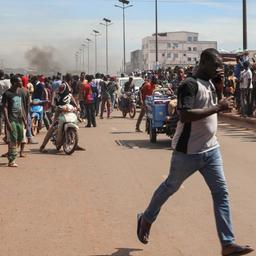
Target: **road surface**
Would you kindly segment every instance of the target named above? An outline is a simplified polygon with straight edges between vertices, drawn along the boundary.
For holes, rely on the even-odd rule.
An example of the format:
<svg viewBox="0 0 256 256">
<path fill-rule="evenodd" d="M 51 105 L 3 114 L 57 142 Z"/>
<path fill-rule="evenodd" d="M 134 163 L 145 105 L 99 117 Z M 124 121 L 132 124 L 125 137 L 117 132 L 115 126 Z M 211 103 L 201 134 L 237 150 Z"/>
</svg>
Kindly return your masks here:
<svg viewBox="0 0 256 256">
<path fill-rule="evenodd" d="M 134 133 L 135 120 L 121 118 L 121 113 L 116 111 L 111 119 L 97 120 L 97 128 L 81 128 L 79 132 L 80 145 L 85 147 L 86 151 L 75 152 L 72 156 L 67 156 L 62 153 L 57 154 L 52 145 L 48 154 L 39 154 L 38 145 L 28 146 L 27 159 L 18 159 L 19 169 L 6 168 L 6 159 L 0 159 L 0 255 L 7 256 L 168 256 L 213 256 L 220 255 L 220 247 L 217 237 L 214 220 L 211 196 L 200 174 L 196 174 L 186 181 L 180 190 L 166 203 L 157 221 L 153 226 L 149 244 L 145 246 L 138 242 L 136 235 L 136 214 L 144 210 L 157 186 L 167 177 L 171 153 L 170 140 L 164 135 L 159 136 L 157 144 L 151 144 L 146 133 Z M 234 127 L 221 122 L 218 135 L 223 154 L 225 170 L 228 182 L 231 200 L 234 228 L 238 241 L 256 247 L 256 185 L 256 134 L 252 131 Z M 41 142 L 45 133 L 43 132 L 35 138 Z M 0 145 L 0 152 L 5 153 L 6 145 Z"/>
</svg>

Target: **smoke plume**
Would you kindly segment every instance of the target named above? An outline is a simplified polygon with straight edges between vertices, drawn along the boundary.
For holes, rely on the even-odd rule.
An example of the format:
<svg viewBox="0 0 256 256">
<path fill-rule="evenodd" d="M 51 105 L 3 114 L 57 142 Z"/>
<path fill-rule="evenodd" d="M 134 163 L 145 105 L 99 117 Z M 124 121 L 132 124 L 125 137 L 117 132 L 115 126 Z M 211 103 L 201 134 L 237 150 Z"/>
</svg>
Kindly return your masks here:
<svg viewBox="0 0 256 256">
<path fill-rule="evenodd" d="M 35 71 L 39 74 L 45 74 L 56 73 L 60 68 L 59 64 L 54 60 L 54 55 L 55 49 L 52 47 L 46 47 L 42 48 L 34 47 L 33 48 L 29 50 L 25 53 L 25 57 L 27 60 L 31 68 L 35 69 Z"/>
</svg>

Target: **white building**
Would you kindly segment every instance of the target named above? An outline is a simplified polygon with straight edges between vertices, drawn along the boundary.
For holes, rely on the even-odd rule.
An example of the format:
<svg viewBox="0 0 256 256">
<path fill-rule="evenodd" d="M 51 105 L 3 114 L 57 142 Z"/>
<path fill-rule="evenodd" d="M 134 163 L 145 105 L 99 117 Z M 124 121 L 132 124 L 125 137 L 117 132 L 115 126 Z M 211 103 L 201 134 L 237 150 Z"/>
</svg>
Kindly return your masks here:
<svg viewBox="0 0 256 256">
<path fill-rule="evenodd" d="M 209 48 L 213 48 L 217 49 L 217 41 L 199 41 L 198 38 L 199 34 L 194 32 L 178 31 L 179 32 L 174 32 L 158 33 L 158 60 L 160 67 L 174 66 L 179 65 L 193 65 L 199 60 L 201 52 L 205 49 Z M 146 37 L 142 40 L 143 62 L 143 66 L 145 70 L 150 69 L 156 69 L 156 54 L 155 35 L 151 36 Z"/>
</svg>

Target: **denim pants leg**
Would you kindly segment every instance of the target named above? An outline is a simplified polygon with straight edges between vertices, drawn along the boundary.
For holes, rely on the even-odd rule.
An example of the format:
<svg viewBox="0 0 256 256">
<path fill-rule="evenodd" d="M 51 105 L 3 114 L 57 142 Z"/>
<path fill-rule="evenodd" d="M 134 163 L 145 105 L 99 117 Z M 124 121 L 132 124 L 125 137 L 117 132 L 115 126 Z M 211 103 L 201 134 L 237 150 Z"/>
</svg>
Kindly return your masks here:
<svg viewBox="0 0 256 256">
<path fill-rule="evenodd" d="M 165 181 L 161 184 L 155 192 L 148 207 L 144 213 L 144 217 L 149 223 L 153 223 L 156 219 L 161 209 L 162 205 L 166 202 L 169 197 L 175 193 L 186 179 L 200 168 L 200 159 L 198 155 L 189 155 L 178 152 L 173 152 L 170 169 L 169 175 Z"/>
<path fill-rule="evenodd" d="M 85 107 L 87 119 L 87 125 L 90 126 L 91 126 L 91 104 L 85 104 Z"/>
<path fill-rule="evenodd" d="M 215 219 L 219 238 L 222 245 L 226 245 L 230 244 L 234 242 L 234 235 L 232 230 L 231 215 L 230 211 L 229 202 L 228 190 L 225 177 L 223 168 L 223 164 L 221 155 L 219 147 L 203 154 L 204 167 L 199 170 L 203 176 L 211 192 L 213 200 L 214 208 Z"/>
<path fill-rule="evenodd" d="M 240 101 L 241 105 L 241 112 L 242 116 L 245 116 L 247 111 L 247 107 L 246 94 L 246 90 L 248 89 L 242 88 L 241 91 L 241 95 L 240 93 L 241 97 L 241 103 Z"/>
<path fill-rule="evenodd" d="M 201 154 L 188 155 L 178 152 L 174 152 L 172 157 L 170 171 L 168 178 L 163 182 L 155 192 L 148 207 L 144 213 L 144 217 L 149 223 L 153 223 L 156 219 L 160 211 L 162 206 L 168 199 L 172 195 L 178 190 L 181 185 L 187 178 L 198 170 L 200 171 L 211 191 L 214 204 L 214 209 L 218 235 L 222 245 L 227 245 L 234 242 L 234 237 L 232 229 L 227 187 L 223 170 L 223 165 L 219 148 L 217 148 Z"/>
<path fill-rule="evenodd" d="M 80 110 L 80 117 L 83 119 L 87 118 L 86 117 L 86 115 L 85 102 L 81 100 L 80 102 L 79 100 Z"/>
</svg>

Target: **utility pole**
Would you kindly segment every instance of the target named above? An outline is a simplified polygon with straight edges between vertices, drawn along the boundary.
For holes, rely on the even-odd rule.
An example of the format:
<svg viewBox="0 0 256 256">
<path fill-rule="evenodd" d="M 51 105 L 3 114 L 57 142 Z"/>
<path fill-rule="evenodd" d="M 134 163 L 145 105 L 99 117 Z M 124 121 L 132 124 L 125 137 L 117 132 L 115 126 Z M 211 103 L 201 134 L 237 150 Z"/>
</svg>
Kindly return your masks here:
<svg viewBox="0 0 256 256">
<path fill-rule="evenodd" d="M 130 2 L 126 0 L 120 0 L 118 1 L 122 3 L 122 6 L 118 5 L 115 5 L 115 7 L 121 8 L 123 12 L 123 71 L 125 74 L 126 70 L 126 37 L 125 20 L 125 9 L 132 7 L 134 5 L 129 5 Z"/>
<path fill-rule="evenodd" d="M 85 72 L 85 56 L 84 49 L 86 45 L 84 42 L 82 45 L 83 62 L 82 67 L 83 70 L 81 71 Z"/>
<path fill-rule="evenodd" d="M 93 41 L 91 39 L 87 38 L 86 38 L 88 50 L 88 57 L 87 55 L 88 59 L 88 69 L 87 73 L 90 74 L 90 43 Z"/>
<path fill-rule="evenodd" d="M 93 34 L 95 38 L 95 75 L 98 71 L 97 68 L 98 70 L 97 63 L 97 36 L 101 35 L 99 33 L 99 31 L 95 30 L 93 30 L 94 34 Z"/>
<path fill-rule="evenodd" d="M 247 44 L 247 1 L 245 0 L 243 0 L 243 50 L 247 50 L 248 45 Z"/>
<path fill-rule="evenodd" d="M 155 0 L 155 41 L 156 57 L 156 71 L 158 68 L 158 0 Z"/>
<path fill-rule="evenodd" d="M 105 26 L 106 30 L 106 75 L 108 75 L 109 68 L 108 67 L 108 27 L 114 23 L 111 23 L 111 20 L 107 19 L 108 18 L 103 18 L 103 21 L 105 21 L 105 23 L 100 23 L 100 24 Z"/>
<path fill-rule="evenodd" d="M 79 58 L 80 56 L 79 63 L 79 67 L 81 73 L 82 71 L 82 57 L 83 49 L 81 48 L 79 48 Z"/>
</svg>

